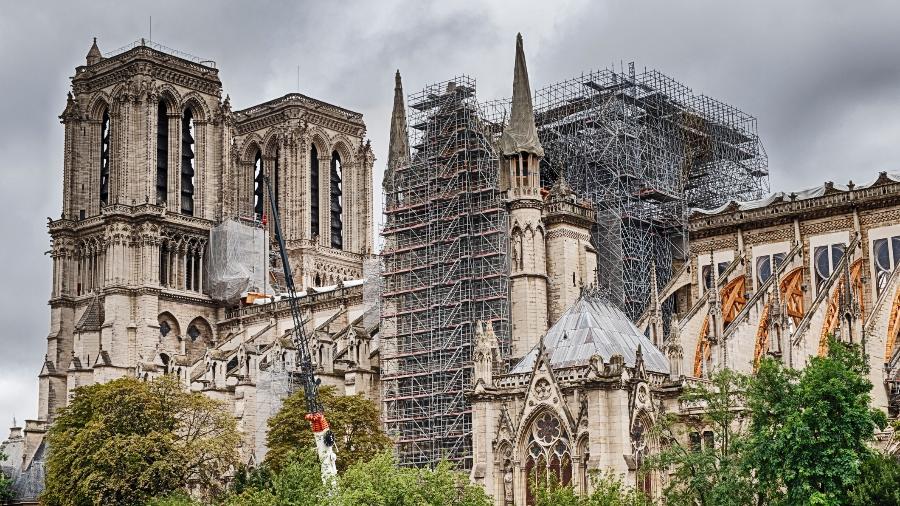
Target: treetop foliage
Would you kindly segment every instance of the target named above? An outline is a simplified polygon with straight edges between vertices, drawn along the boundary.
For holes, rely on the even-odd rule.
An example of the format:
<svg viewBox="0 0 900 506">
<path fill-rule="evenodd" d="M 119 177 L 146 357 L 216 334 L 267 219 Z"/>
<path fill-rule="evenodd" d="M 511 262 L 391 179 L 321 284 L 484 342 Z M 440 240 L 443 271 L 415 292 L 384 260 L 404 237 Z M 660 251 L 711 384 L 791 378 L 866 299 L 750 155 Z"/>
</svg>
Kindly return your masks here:
<svg viewBox="0 0 900 506">
<path fill-rule="evenodd" d="M 96 504 L 109 505 L 145 504 L 150 498 L 168 494 L 192 484 L 204 495 L 212 496 L 222 491 L 221 477 L 237 463 L 236 449 L 239 441 L 233 417 L 217 402 L 199 393 L 186 392 L 173 378 L 165 377 L 148 382 L 128 378 L 77 388 L 68 406 L 60 411 L 48 433 L 49 454 L 47 461 L 45 490 L 41 497 L 42 503 L 51 506 Z"/>
<path fill-rule="evenodd" d="M 319 397 L 336 440 L 337 462 L 338 471 L 342 472 L 358 461 L 370 459 L 390 448 L 391 442 L 382 430 L 378 406 L 370 400 L 358 394 L 350 396 L 339 395 L 333 386 L 324 386 L 319 389 Z M 312 447 L 314 439 L 309 422 L 305 419 L 306 403 L 303 391 L 299 391 L 287 398 L 279 412 L 268 420 L 268 424 L 266 464 L 274 471 L 278 471 L 288 456 L 299 449 Z"/>
</svg>

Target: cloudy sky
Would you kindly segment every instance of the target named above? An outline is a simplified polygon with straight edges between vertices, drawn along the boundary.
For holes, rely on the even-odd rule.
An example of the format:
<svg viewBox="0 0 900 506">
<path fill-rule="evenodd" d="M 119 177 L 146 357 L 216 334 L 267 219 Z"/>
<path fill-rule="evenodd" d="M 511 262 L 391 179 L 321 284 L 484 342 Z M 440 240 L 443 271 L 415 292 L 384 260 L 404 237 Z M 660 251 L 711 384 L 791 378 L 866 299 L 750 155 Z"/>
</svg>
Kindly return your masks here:
<svg viewBox="0 0 900 506">
<path fill-rule="evenodd" d="M 394 70 L 400 68 L 407 91 L 463 73 L 476 78 L 481 99 L 510 95 L 515 33 L 522 31 L 533 88 L 590 70 L 630 62 L 658 69 L 695 89 L 755 115 L 770 162 L 772 189 L 797 189 L 826 181 L 869 181 L 881 170 L 898 170 L 900 159 L 900 4 L 893 2 L 782 1 L 726 2 L 719 0 L 671 2 L 561 0 L 534 2 L 381 1 L 375 2 L 269 2 L 155 1 L 136 4 L 118 1 L 5 2 L 0 13 L 0 200 L 3 210 L 0 221 L 0 440 L 14 415 L 20 420 L 36 416 L 37 377 L 46 345 L 50 265 L 46 216 L 60 216 L 63 131 L 58 121 L 74 67 L 83 63 L 93 35 L 105 53 L 148 35 L 152 15 L 154 41 L 216 62 L 225 88 L 236 110 L 296 90 L 299 64 L 301 92 L 364 113 L 378 161 L 377 189 L 386 152 Z"/>
</svg>

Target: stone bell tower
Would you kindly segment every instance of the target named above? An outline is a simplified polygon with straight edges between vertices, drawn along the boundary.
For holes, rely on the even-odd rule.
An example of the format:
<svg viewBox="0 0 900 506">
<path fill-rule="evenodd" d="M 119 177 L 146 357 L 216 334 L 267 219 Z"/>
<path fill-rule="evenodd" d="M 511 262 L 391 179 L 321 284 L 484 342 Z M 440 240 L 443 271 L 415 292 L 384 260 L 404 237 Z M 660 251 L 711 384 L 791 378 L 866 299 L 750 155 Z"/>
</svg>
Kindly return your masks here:
<svg viewBox="0 0 900 506">
<path fill-rule="evenodd" d="M 531 350 L 548 328 L 547 295 L 547 274 L 545 252 L 545 230 L 542 220 L 543 203 L 540 184 L 540 161 L 544 154 L 535 126 L 531 92 L 524 53 L 522 37 L 517 35 L 511 111 L 509 123 L 503 131 L 500 141 L 501 152 L 501 184 L 506 193 L 506 200 L 509 213 L 511 321 L 512 325 L 511 355 L 518 358 Z"/>
<path fill-rule="evenodd" d="M 204 257 L 210 228 L 220 213 L 221 169 L 226 143 L 226 112 L 220 104 L 221 86 L 214 63 L 165 52 L 142 40 L 107 58 L 101 54 L 95 38 L 83 65 L 77 67 L 61 120 L 65 131 L 62 214 L 48 224 L 52 243 L 53 274 L 50 300 L 51 320 L 45 361 L 40 374 L 39 420 L 50 421 L 74 387 L 132 374 L 138 362 L 150 360 L 166 339 L 188 339 L 185 349 L 201 346 L 213 339 L 211 327 L 216 310 L 204 290 Z M 164 314 L 196 318 L 185 331 L 159 326 Z"/>
</svg>

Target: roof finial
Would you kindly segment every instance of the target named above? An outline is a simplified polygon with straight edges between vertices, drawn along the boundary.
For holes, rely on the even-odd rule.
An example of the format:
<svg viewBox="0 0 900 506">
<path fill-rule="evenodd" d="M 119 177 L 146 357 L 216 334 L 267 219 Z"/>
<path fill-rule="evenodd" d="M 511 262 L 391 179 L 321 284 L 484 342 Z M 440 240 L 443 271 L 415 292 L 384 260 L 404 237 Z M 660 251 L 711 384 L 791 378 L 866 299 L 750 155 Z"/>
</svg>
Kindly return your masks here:
<svg viewBox="0 0 900 506">
<path fill-rule="evenodd" d="M 87 55 L 86 60 L 87 65 L 92 65 L 102 60 L 103 58 L 101 53 L 97 44 L 97 38 L 94 36 L 92 45 Z"/>
<path fill-rule="evenodd" d="M 517 34 L 511 111 L 509 125 L 505 128 L 501 137 L 501 147 L 504 155 L 510 156 L 523 152 L 530 153 L 542 158 L 544 153 L 538 137 L 534 119 L 532 96 L 524 53 L 522 35 Z"/>
</svg>

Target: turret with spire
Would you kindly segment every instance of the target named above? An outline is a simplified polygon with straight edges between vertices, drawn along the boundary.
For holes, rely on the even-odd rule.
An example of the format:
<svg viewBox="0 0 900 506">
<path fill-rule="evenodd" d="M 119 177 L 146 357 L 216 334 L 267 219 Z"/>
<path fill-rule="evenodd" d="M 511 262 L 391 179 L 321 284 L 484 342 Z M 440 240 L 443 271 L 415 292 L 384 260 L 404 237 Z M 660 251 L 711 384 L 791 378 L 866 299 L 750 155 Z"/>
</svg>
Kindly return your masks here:
<svg viewBox="0 0 900 506">
<path fill-rule="evenodd" d="M 101 53 L 97 44 L 97 38 L 94 36 L 92 45 L 87 54 L 86 58 L 86 62 L 88 66 L 93 65 L 101 61 L 103 57 Z"/>
<path fill-rule="evenodd" d="M 540 189 L 539 166 L 543 151 L 538 140 L 534 117 L 531 93 L 524 54 L 522 36 L 518 34 L 516 41 L 513 93 L 510 121 L 505 127 L 500 138 L 501 158 L 501 186 L 504 191 L 509 214 L 511 330 L 511 356 L 521 357 L 531 350 L 548 328 L 548 278 L 545 241 L 546 231 L 542 216 L 544 205 Z"/>
<path fill-rule="evenodd" d="M 539 163 L 544 154 L 538 135 L 534 119 L 532 96 L 524 53 L 522 36 L 518 33 L 516 41 L 516 49 L 513 82 L 513 91 L 509 124 L 504 129 L 500 139 L 500 146 L 506 165 L 505 178 L 507 187 L 514 189 L 521 188 L 539 189 L 540 185 Z"/>
</svg>

